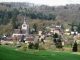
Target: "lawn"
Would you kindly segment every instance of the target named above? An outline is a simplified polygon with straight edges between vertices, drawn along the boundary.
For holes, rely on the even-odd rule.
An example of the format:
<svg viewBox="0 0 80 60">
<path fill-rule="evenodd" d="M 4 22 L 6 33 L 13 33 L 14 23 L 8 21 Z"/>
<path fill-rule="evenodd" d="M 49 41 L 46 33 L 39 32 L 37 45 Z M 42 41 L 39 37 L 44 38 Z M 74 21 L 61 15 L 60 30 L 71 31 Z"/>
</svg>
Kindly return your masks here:
<svg viewBox="0 0 80 60">
<path fill-rule="evenodd" d="M 25 52 L 23 52 L 15 50 L 15 48 L 8 46 L 0 46 L 0 60 L 80 60 L 80 54 L 74 54 L 71 52 L 62 52 L 48 51 L 43 51 L 41 50 L 37 52 L 39 53 L 34 54 L 36 53 L 32 53 L 36 50 L 32 50 Z"/>
</svg>

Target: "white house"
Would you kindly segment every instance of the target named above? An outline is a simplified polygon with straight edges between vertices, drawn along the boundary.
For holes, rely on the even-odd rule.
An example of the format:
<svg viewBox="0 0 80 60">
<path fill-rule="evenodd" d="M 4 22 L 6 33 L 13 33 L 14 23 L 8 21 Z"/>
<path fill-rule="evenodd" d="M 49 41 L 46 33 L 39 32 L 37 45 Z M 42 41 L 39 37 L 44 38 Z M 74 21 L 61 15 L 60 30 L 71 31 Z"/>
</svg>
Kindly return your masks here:
<svg viewBox="0 0 80 60">
<path fill-rule="evenodd" d="M 71 31 L 71 35 L 78 34 L 77 30 L 76 32 L 72 31 Z"/>
<path fill-rule="evenodd" d="M 42 35 L 42 31 L 39 31 L 38 34 L 39 35 L 41 36 Z"/>
<path fill-rule="evenodd" d="M 68 32 L 71 30 L 68 28 L 66 28 L 65 31 Z"/>
</svg>

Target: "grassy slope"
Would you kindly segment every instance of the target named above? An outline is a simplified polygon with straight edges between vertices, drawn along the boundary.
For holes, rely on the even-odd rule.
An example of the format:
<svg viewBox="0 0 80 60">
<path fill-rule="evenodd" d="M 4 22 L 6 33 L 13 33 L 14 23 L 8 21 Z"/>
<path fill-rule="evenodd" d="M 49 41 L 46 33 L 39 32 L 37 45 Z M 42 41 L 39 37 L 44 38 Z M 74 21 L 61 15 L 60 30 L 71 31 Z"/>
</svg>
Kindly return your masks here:
<svg viewBox="0 0 80 60">
<path fill-rule="evenodd" d="M 22 52 L 14 50 L 14 48 L 7 46 L 0 46 L 0 60 L 80 60 L 80 55 L 71 54 L 70 52 L 57 52 L 45 51 L 41 51 L 41 50 L 36 54 L 30 53 L 32 54 L 28 53 Z"/>
</svg>

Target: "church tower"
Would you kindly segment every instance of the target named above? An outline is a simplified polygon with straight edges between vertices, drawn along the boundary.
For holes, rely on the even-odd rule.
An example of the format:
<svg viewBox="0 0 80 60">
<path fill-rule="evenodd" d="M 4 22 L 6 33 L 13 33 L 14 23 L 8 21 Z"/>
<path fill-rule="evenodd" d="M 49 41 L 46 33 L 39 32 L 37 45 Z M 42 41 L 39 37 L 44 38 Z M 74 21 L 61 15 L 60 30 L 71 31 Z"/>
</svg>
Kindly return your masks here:
<svg viewBox="0 0 80 60">
<path fill-rule="evenodd" d="M 24 18 L 24 23 L 22 25 L 22 29 L 26 30 L 26 34 L 30 33 L 29 32 L 29 26 L 26 22 L 26 15 Z"/>
</svg>

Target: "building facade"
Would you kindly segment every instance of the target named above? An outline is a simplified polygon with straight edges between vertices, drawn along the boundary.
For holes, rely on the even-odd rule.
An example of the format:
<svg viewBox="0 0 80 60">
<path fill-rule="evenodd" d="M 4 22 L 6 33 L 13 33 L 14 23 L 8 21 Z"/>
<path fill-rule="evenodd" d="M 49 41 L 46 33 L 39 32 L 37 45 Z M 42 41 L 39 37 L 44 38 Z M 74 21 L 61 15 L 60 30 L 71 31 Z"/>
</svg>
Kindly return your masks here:
<svg viewBox="0 0 80 60">
<path fill-rule="evenodd" d="M 22 29 L 14 29 L 14 31 L 12 37 L 16 36 L 20 36 L 24 35 L 24 36 L 28 34 L 29 34 L 29 26 L 26 22 L 26 17 L 24 17 L 24 21 L 22 25 Z"/>
</svg>

